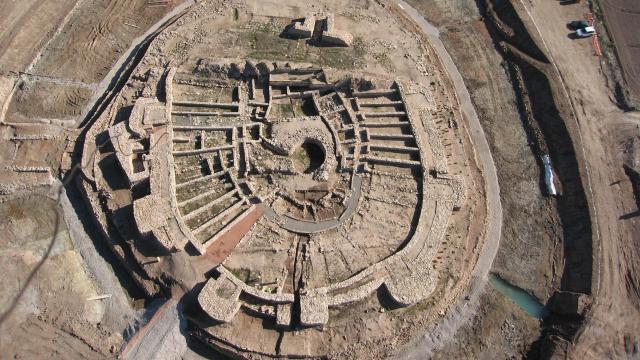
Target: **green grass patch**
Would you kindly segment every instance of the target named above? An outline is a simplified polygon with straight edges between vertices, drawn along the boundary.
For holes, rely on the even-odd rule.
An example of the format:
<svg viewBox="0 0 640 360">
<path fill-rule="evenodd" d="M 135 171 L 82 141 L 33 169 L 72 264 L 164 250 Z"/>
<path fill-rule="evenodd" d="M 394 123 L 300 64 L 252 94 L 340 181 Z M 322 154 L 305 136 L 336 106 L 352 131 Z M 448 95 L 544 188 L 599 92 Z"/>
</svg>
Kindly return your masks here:
<svg viewBox="0 0 640 360">
<path fill-rule="evenodd" d="M 272 107 L 271 112 L 274 116 L 289 117 L 294 117 L 293 106 L 290 102 L 286 102 L 288 103 L 276 104 L 278 103 L 272 103 Z"/>
<path fill-rule="evenodd" d="M 294 167 L 299 171 L 304 171 L 309 168 L 311 164 L 311 160 L 309 156 L 307 151 L 303 148 L 302 147 L 298 149 L 294 151 L 294 152 L 291 156 L 291 158 L 294 163 Z"/>
<path fill-rule="evenodd" d="M 237 269 L 231 269 L 232 274 L 239 279 L 248 285 L 251 286 L 261 281 L 261 277 L 259 272 L 244 268 Z"/>
<path fill-rule="evenodd" d="M 280 28 L 275 28 L 269 23 L 257 23 L 251 25 L 250 29 L 244 34 L 244 42 L 250 45 L 248 57 L 259 60 L 289 61 L 303 63 L 307 62 L 326 67 L 331 67 L 339 69 L 349 69 L 363 65 L 363 58 L 366 53 L 366 47 L 362 38 L 356 38 L 352 47 L 317 47 L 308 45 L 304 40 L 294 40 L 283 38 L 279 36 L 285 24 Z"/>
</svg>

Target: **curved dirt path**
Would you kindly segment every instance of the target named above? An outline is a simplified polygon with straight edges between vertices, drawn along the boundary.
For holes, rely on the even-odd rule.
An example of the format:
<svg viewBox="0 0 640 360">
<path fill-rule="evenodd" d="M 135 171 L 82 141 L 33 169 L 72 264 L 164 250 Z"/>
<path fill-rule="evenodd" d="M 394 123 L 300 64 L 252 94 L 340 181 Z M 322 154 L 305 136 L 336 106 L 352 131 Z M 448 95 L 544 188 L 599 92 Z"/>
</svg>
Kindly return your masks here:
<svg viewBox="0 0 640 360">
<path fill-rule="evenodd" d="M 426 34 L 452 81 L 456 91 L 460 107 L 467 124 L 469 134 L 471 138 L 486 181 L 486 193 L 488 205 L 487 238 L 477 263 L 472 273 L 466 299 L 460 299 L 441 321 L 426 328 L 423 335 L 411 341 L 406 348 L 396 354 L 393 359 L 423 359 L 431 357 L 434 351 L 440 348 L 452 339 L 458 329 L 472 317 L 478 305 L 479 298 L 483 291 L 488 279 L 488 274 L 497 252 L 501 235 L 502 221 L 502 210 L 496 169 L 486 137 L 480 123 L 461 75 L 439 37 L 439 31 L 432 25 L 415 9 L 402 0 L 398 0 L 397 4 L 410 18 L 418 24 L 422 31 Z"/>
</svg>

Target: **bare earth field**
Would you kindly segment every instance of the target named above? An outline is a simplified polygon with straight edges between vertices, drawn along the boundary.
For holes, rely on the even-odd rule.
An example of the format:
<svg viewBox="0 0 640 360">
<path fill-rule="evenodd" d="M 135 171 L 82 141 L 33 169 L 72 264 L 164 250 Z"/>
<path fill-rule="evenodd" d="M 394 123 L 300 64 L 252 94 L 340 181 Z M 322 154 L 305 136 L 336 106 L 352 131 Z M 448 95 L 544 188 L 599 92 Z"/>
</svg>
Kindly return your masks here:
<svg viewBox="0 0 640 360">
<path fill-rule="evenodd" d="M 640 357 L 640 176 L 632 170 L 640 171 L 640 115 L 632 110 L 640 96 L 640 31 L 630 31 L 640 17 L 640 3 L 632 0 L 565 2 L 538 0 L 406 0 L 411 10 L 394 0 L 325 0 L 305 4 L 294 1 L 212 0 L 10 0 L 0 2 L 0 273 L 0 358 L 131 359 L 266 359 L 296 357 L 343 359 L 623 359 Z M 428 38 L 438 36 L 464 82 L 483 132 L 475 133 L 449 73 Z M 574 39 L 566 24 L 594 11 L 604 56 L 595 57 L 591 39 Z M 425 226 L 429 232 L 420 257 L 390 263 Z M 334 26 L 352 36 L 345 48 L 322 43 L 322 27 Z M 307 40 L 288 36 L 292 20 L 315 14 Z M 307 149 L 285 156 L 287 144 L 299 138 L 321 147 L 321 156 Z M 551 197 L 545 182 L 544 156 L 549 157 L 558 194 Z M 432 293 L 408 306 L 392 295 L 396 291 Z M 492 244 L 498 247 L 494 258 L 477 262 Z M 461 189 L 468 189 L 463 206 L 452 206 Z M 332 229 L 306 233 L 304 229 L 336 223 Z M 493 219 L 492 195 L 499 204 L 501 219 Z M 477 135 L 485 138 L 490 149 L 481 154 Z M 415 14 L 435 27 L 426 31 Z M 471 276 L 481 270 L 490 272 L 490 278 Z M 487 174 L 494 165 L 497 183 Z M 336 145 L 321 145 L 330 136 Z"/>
<path fill-rule="evenodd" d="M 638 280 L 637 257 L 631 255 L 636 251 L 638 236 L 636 215 L 637 204 L 630 181 L 624 174 L 622 167 L 625 140 L 638 137 L 638 117 L 632 113 L 622 113 L 611 100 L 615 89 L 605 88 L 606 81 L 591 47 L 590 41 L 567 41 L 566 21 L 581 18 L 588 9 L 581 6 L 563 6 L 547 3 L 543 6 L 537 4 L 524 10 L 521 5 L 516 7 L 531 33 L 546 51 L 551 53 L 563 80 L 562 88 L 558 91 L 565 99 L 568 93 L 573 111 L 565 116 L 573 140 L 577 142 L 577 154 L 586 164 L 587 169 L 580 172 L 590 178 L 583 181 L 587 189 L 587 197 L 594 197 L 590 214 L 597 219 L 598 228 L 606 225 L 606 229 L 595 229 L 593 235 L 594 262 L 593 281 L 594 307 L 587 316 L 584 332 L 578 331 L 567 349 L 569 356 L 595 358 L 603 356 L 622 357 L 634 354 L 637 338 L 633 335 L 637 330 L 636 284 Z M 575 72 L 577 58 L 581 69 L 591 69 L 586 71 Z M 538 27 L 536 23 L 546 25 Z"/>
<path fill-rule="evenodd" d="M 3 15 L 0 21 L 0 67 L 2 73 L 26 71 L 40 50 L 47 42 L 77 2 L 73 0 L 45 1 L 28 1 L 3 1 L 0 5 L 0 11 Z"/>
<path fill-rule="evenodd" d="M 123 1 L 78 0 L 40 3 L 8 2 L 1 5 L 5 14 L 15 14 L 2 19 L 6 23 L 0 36 L 0 71 L 9 76 L 6 80 L 14 90 L 4 102 L 8 100 L 3 111 L 4 122 L 12 123 L 35 122 L 55 122 L 71 126 L 86 112 L 85 106 L 95 97 L 99 84 L 115 63 L 128 49 L 132 40 L 144 33 L 146 29 L 159 20 L 176 5 L 181 2 L 169 1 L 149 5 L 145 0 Z M 41 24 L 51 24 L 49 28 Z"/>
<path fill-rule="evenodd" d="M 57 36 L 43 50 L 43 54 L 33 68 L 35 74 L 67 79 L 73 79 L 88 83 L 99 82 L 108 73 L 116 59 L 129 47 L 131 41 L 160 19 L 172 7 L 168 6 L 148 6 L 149 1 L 143 0 L 117 0 L 113 1 L 99 0 L 83 0 L 79 4 Z M 178 3 L 173 1 L 160 3 Z"/>
<path fill-rule="evenodd" d="M 3 292 L 0 299 L 3 309 L 0 331 L 5 334 L 0 341 L 0 357 L 11 358 L 17 355 L 27 358 L 60 357 L 71 359 L 101 358 L 115 354 L 122 339 L 121 328 L 134 318 L 120 287 L 110 289 L 106 286 L 112 273 L 105 272 L 101 281 L 92 277 L 101 273 L 92 266 L 109 266 L 101 259 L 102 263 L 93 263 L 92 256 L 85 256 L 83 247 L 91 244 L 77 237 L 79 221 L 69 217 L 73 212 L 65 214 L 62 208 L 60 196 L 67 196 L 54 190 L 49 193 L 39 191 L 2 203 L 2 220 L 0 227 L 4 235 L 0 251 L 0 262 L 3 269 L 11 269 L 11 276 L 2 277 Z M 112 293 L 112 297 L 107 300 L 86 300 L 105 293 Z M 107 314 L 113 311 L 119 314 Z"/>
<path fill-rule="evenodd" d="M 632 100 L 632 105 L 637 102 L 640 96 L 640 32 L 629 30 L 629 24 L 634 24 L 640 21 L 640 5 L 637 1 L 629 0 L 608 0 L 606 1 L 598 2 L 603 12 L 606 28 L 613 40 L 617 57 L 622 68 L 623 76 L 629 91 L 633 94 L 630 100 Z"/>
<path fill-rule="evenodd" d="M 576 117 L 573 134 L 582 139 L 586 166 L 590 176 L 592 205 L 591 216 L 595 219 L 594 242 L 594 269 L 593 282 L 594 304 L 585 326 L 571 351 L 572 356 L 598 357 L 602 356 L 621 357 L 633 354 L 637 338 L 639 309 L 638 304 L 638 259 L 637 255 L 640 229 L 637 214 L 637 195 L 623 169 L 623 139 L 637 138 L 639 121 L 637 114 L 620 111 L 610 99 L 614 89 L 606 88 L 598 58 L 589 56 L 592 52 L 589 41 L 572 42 L 570 46 L 560 46 L 558 39 L 562 36 L 559 16 L 578 17 L 584 8 L 564 8 L 560 11 L 551 7 L 544 6 L 529 10 L 537 22 L 544 18 L 555 26 L 540 27 L 540 32 L 549 48 L 564 79 L 567 91 Z M 576 64 L 576 53 L 583 55 L 578 57 L 581 68 L 591 70 L 577 73 L 570 71 Z"/>
</svg>

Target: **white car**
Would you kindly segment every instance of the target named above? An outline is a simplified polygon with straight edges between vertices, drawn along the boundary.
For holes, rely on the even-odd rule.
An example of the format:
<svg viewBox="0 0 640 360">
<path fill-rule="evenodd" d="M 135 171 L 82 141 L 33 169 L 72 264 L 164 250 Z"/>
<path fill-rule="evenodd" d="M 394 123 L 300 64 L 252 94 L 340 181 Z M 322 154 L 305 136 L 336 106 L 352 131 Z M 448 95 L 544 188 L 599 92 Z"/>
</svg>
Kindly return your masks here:
<svg viewBox="0 0 640 360">
<path fill-rule="evenodd" d="M 589 27 L 582 28 L 575 31 L 576 36 L 582 38 L 589 37 L 595 34 L 595 28 L 591 26 L 587 26 Z"/>
</svg>

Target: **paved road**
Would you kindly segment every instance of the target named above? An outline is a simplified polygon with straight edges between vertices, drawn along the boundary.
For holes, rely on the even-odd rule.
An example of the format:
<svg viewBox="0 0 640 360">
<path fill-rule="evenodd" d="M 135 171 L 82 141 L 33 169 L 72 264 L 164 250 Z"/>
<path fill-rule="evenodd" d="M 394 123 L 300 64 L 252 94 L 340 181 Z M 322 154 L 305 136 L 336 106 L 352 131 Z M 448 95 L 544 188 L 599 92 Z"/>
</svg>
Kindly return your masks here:
<svg viewBox="0 0 640 360">
<path fill-rule="evenodd" d="M 472 317 L 478 305 L 479 298 L 483 291 L 488 279 L 488 274 L 497 252 L 501 235 L 502 221 L 502 210 L 499 193 L 500 193 L 495 165 L 492 158 L 489 146 L 465 85 L 458 70 L 439 37 L 439 31 L 422 17 L 419 12 L 405 2 L 400 0 L 398 4 L 420 27 L 429 39 L 431 44 L 441 60 L 454 85 L 463 115 L 485 177 L 488 206 L 487 238 L 477 263 L 473 271 L 468 292 L 468 300 L 461 299 L 448 313 L 442 321 L 427 327 L 423 335 L 409 343 L 408 347 L 397 353 L 393 358 L 398 359 L 424 359 L 432 356 L 433 352 L 446 344 L 455 334 L 460 327 Z"/>
</svg>

